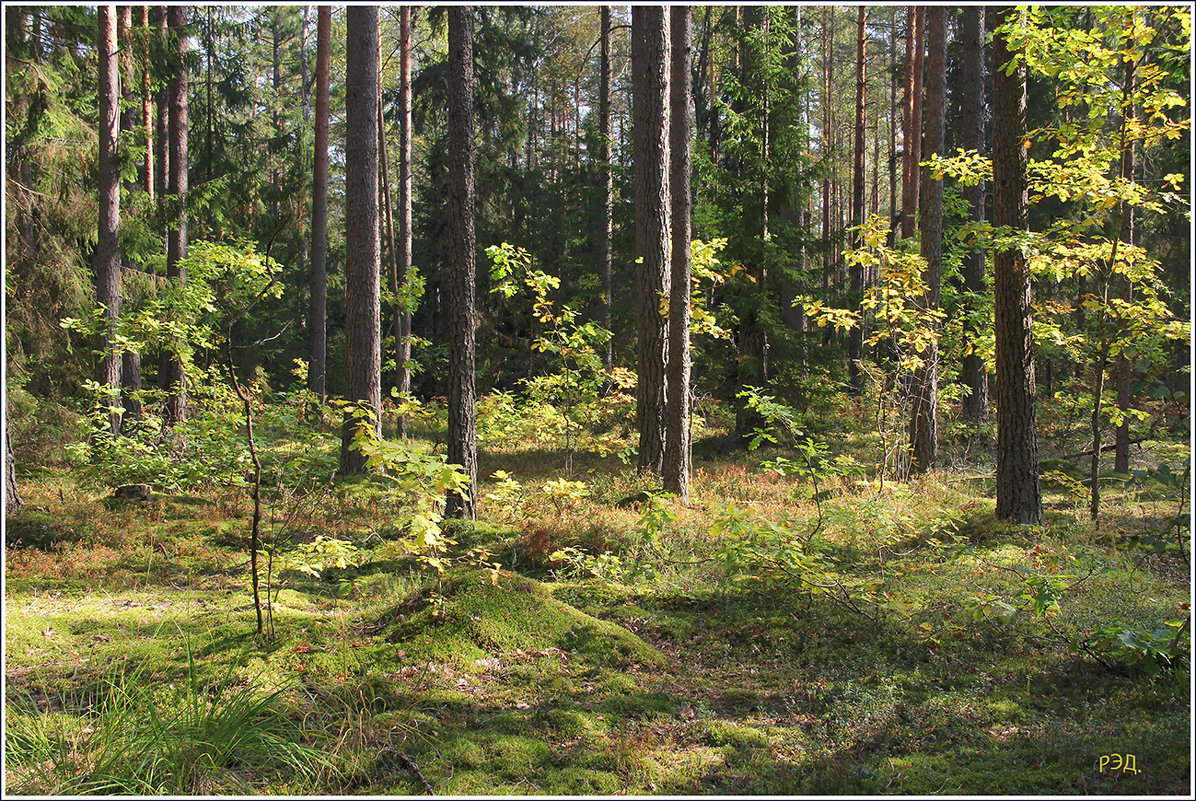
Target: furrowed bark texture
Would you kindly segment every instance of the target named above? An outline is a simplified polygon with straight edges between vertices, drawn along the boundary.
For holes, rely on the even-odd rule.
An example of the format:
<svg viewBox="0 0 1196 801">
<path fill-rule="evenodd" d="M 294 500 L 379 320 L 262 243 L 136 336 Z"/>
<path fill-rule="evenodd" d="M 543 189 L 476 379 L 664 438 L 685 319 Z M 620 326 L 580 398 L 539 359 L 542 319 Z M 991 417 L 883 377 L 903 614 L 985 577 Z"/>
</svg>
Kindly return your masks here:
<svg viewBox="0 0 1196 801">
<path fill-rule="evenodd" d="M 449 492 L 446 498 L 446 516 L 472 519 L 475 515 L 477 466 L 476 461 L 475 314 L 476 251 L 474 222 L 475 204 L 473 122 L 473 8 L 468 6 L 453 6 L 448 13 L 449 47 L 449 176 L 450 276 L 449 299 L 450 333 L 448 431 L 447 453 L 449 462 L 461 466 L 470 480 L 465 495 Z"/>
<path fill-rule="evenodd" d="M 373 6 L 352 6 L 347 9 L 346 97 L 346 289 L 346 341 L 345 398 L 373 411 L 374 436 L 380 437 L 381 402 L 379 218 L 378 199 L 378 9 Z M 363 473 L 366 468 L 366 457 L 352 445 L 359 421 L 347 414 L 342 431 L 340 471 L 345 474 Z"/>
<path fill-rule="evenodd" d="M 965 6 L 962 12 L 960 35 L 963 52 L 962 123 L 962 147 L 966 150 L 985 151 L 985 65 L 984 52 L 985 30 L 985 9 L 979 6 Z M 965 420 L 975 425 L 986 423 L 989 415 L 989 394 L 988 375 L 981 357 L 974 352 L 962 357 L 961 380 L 968 391 L 962 401 Z M 984 249 L 978 246 L 964 256 L 962 270 L 965 289 L 976 294 L 986 293 Z M 962 187 L 963 198 L 969 207 L 971 220 L 978 222 L 985 221 L 985 187 L 983 183 Z M 965 339 L 974 342 L 979 332 L 965 321 Z"/>
<path fill-rule="evenodd" d="M 643 260 L 638 266 L 636 278 L 637 330 L 637 426 L 639 433 L 639 471 L 660 475 L 663 467 L 664 441 L 666 341 L 667 319 L 660 307 L 668 291 L 669 218 L 668 141 L 669 111 L 669 39 L 665 8 L 634 6 L 632 13 L 633 124 L 635 159 L 636 255 Z"/>
<path fill-rule="evenodd" d="M 937 456 L 937 412 L 938 352 L 936 323 L 934 340 L 921 354 L 923 364 L 914 374 L 910 426 L 911 470 L 918 474 L 934 468 Z M 946 50 L 946 12 L 943 6 L 935 6 L 926 10 L 928 55 L 925 71 L 925 115 L 922 152 L 927 158 L 943 152 L 945 128 Z M 929 169 L 922 168 L 920 179 L 921 236 L 920 253 L 926 264 L 923 277 L 927 288 L 921 302 L 927 310 L 937 310 L 939 306 L 942 265 L 943 225 L 943 185 L 941 179 L 936 180 Z"/>
<path fill-rule="evenodd" d="M 663 464 L 663 487 L 684 503 L 689 503 L 690 444 L 689 428 L 690 350 L 689 346 L 691 267 L 690 241 L 691 227 L 691 194 L 690 177 L 692 166 L 690 147 L 691 120 L 690 95 L 692 82 L 690 63 L 692 57 L 690 30 L 692 11 L 688 6 L 674 6 L 670 8 L 671 24 L 671 75 L 670 172 L 672 233 L 671 288 L 669 295 L 668 348 L 666 398 L 666 431 Z"/>
<path fill-rule="evenodd" d="M 1037 524 L 1041 518 L 1041 499 L 1038 469 L 1034 364 L 1031 343 L 1031 282 L 1027 260 L 1017 248 L 1004 248 L 995 253 L 994 303 L 995 307 L 997 439 L 996 518 L 1019 523 Z M 1027 230 L 1027 205 L 1026 172 L 1028 153 L 1026 146 L 1027 72 L 1023 63 L 1007 75 L 1005 67 L 1013 57 L 1003 36 L 995 36 L 993 42 L 994 109 L 993 114 L 994 225 L 1015 233 Z M 1006 6 L 997 12 L 1000 23 L 1017 21 L 1020 12 Z"/>
</svg>

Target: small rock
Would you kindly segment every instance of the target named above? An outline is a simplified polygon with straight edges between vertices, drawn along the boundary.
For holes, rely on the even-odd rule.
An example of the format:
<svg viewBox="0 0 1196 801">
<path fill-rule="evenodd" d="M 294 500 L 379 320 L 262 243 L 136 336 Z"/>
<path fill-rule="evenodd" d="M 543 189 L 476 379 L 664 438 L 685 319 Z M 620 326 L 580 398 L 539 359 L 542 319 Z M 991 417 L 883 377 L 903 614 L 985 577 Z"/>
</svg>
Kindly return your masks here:
<svg viewBox="0 0 1196 801">
<path fill-rule="evenodd" d="M 146 484 L 127 484 L 116 488 L 112 496 L 117 499 L 134 500 L 143 502 L 147 502 L 151 500 L 152 494 L 150 486 Z"/>
</svg>

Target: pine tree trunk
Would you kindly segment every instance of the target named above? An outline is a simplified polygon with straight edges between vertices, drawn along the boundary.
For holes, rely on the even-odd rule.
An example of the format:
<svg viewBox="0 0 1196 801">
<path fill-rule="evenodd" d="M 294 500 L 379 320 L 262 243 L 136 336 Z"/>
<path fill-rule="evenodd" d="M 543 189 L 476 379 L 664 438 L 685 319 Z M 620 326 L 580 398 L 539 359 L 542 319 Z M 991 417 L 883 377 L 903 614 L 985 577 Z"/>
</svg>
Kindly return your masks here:
<svg viewBox="0 0 1196 801">
<path fill-rule="evenodd" d="M 378 33 L 378 9 L 374 6 L 351 6 L 346 9 L 347 31 L 346 71 L 346 141 L 345 145 L 346 183 L 345 209 L 346 229 L 345 290 L 346 317 L 345 398 L 372 413 L 372 437 L 381 437 L 380 275 L 379 262 L 378 155 L 379 54 Z M 366 423 L 355 418 L 347 411 L 342 430 L 340 469 L 341 474 L 360 474 L 366 471 L 366 458 L 354 445 L 358 427 Z"/>
<path fill-rule="evenodd" d="M 994 301 L 995 305 L 997 442 L 996 518 L 1017 523 L 1038 524 L 1042 514 L 1037 448 L 1035 383 L 1031 333 L 1031 280 L 1027 260 L 1017 247 L 1009 247 L 995 252 Z M 1023 143 L 1026 135 L 1027 71 L 1024 62 L 1015 65 L 1008 75 L 1005 68 L 1014 58 L 1002 36 L 993 39 L 993 225 L 1009 227 L 1013 231 L 1027 231 L 1027 202 L 1026 173 L 1028 152 Z M 1020 11 L 1005 6 L 997 11 L 1000 25 L 1020 20 Z"/>
<path fill-rule="evenodd" d="M 1115 360 L 1116 373 L 1117 403 L 1122 420 L 1115 433 L 1114 450 L 1115 456 L 1114 469 L 1116 473 L 1129 474 L 1130 421 L 1129 412 L 1131 408 L 1131 367 L 1129 357 L 1122 355 Z M 1129 182 L 1135 180 L 1138 167 L 1138 139 L 1122 147 L 1121 177 Z M 1135 206 L 1123 203 L 1120 240 L 1130 246 L 1135 245 L 1136 231 Z M 1118 298 L 1128 304 L 1133 300 L 1133 288 L 1129 280 L 1122 275 L 1117 282 Z M 1136 71 L 1132 65 L 1127 65 L 1125 79 L 1127 87 L 1133 87 L 1136 77 Z M 1132 106 L 1124 110 L 1126 114 L 1137 115 L 1139 108 Z"/>
<path fill-rule="evenodd" d="M 920 188 L 920 161 L 922 130 L 922 97 L 923 87 L 924 21 L 925 9 L 921 7 L 907 8 L 906 75 L 906 118 L 903 136 L 903 179 L 902 238 L 911 238 L 915 234 Z"/>
<path fill-rule="evenodd" d="M 692 11 L 689 6 L 671 6 L 671 76 L 670 169 L 672 253 L 669 303 L 665 449 L 663 459 L 663 486 L 683 503 L 689 503 L 690 441 L 689 389 L 690 385 L 690 314 L 691 258 L 690 250 L 691 212 L 690 177 L 692 166 L 690 150 L 691 119 L 689 110 L 691 87 L 690 61 L 692 56 L 690 30 Z"/>
<path fill-rule="evenodd" d="M 168 92 L 166 88 L 159 88 L 154 97 L 157 111 L 154 128 L 154 159 L 157 165 L 157 170 L 154 176 L 155 195 L 160 199 L 167 193 L 169 181 L 169 113 Z M 154 6 L 152 10 L 152 19 L 157 27 L 158 51 L 164 60 L 168 44 L 168 6 Z M 157 66 L 164 72 L 168 67 L 160 61 Z"/>
<path fill-rule="evenodd" d="M 381 104 L 379 104 L 378 119 L 381 189 L 382 233 L 386 239 L 386 251 L 387 277 L 391 296 L 397 299 L 399 290 L 397 249 L 390 182 L 390 170 L 385 122 Z M 399 345 L 402 310 L 396 299 L 391 308 L 390 331 L 395 350 L 394 355 L 396 366 L 391 385 L 397 388 L 399 381 L 399 372 L 402 363 L 399 359 Z"/>
<path fill-rule="evenodd" d="M 109 408 L 109 432 L 116 437 L 120 428 L 119 397 L 121 370 L 121 353 L 116 344 L 116 325 L 120 310 L 120 255 L 117 241 L 120 211 L 120 166 L 118 152 L 121 87 L 119 63 L 117 7 L 103 4 L 98 9 L 98 29 L 97 48 L 99 80 L 99 181 L 98 234 L 94 262 L 97 303 L 101 307 L 105 325 L 100 346 L 100 361 L 97 380 L 109 393 L 104 401 Z"/>
<path fill-rule="evenodd" d="M 168 10 L 168 23 L 173 38 L 171 51 L 173 76 L 168 87 L 168 158 L 170 170 L 168 191 L 178 205 L 177 216 L 167 234 L 167 276 L 179 284 L 186 282 L 186 269 L 179 263 L 187 257 L 188 235 L 188 219 L 186 207 L 188 190 L 188 81 L 186 64 L 187 44 L 187 6 L 170 6 Z M 184 420 L 187 405 L 186 380 L 182 363 L 178 355 L 165 350 L 161 370 L 163 387 L 167 392 L 164 420 L 168 425 Z"/>
<path fill-rule="evenodd" d="M 327 240 L 327 195 L 329 156 L 328 152 L 329 122 L 329 79 L 331 36 L 331 6 L 319 6 L 317 19 L 316 92 L 313 175 L 312 238 L 310 268 L 310 304 L 308 318 L 308 341 L 309 361 L 307 382 L 309 388 L 323 403 L 326 399 Z"/>
<path fill-rule="evenodd" d="M 865 51 L 866 47 L 866 6 L 859 6 L 857 18 L 855 115 L 853 165 L 852 226 L 859 226 L 864 222 L 866 77 Z M 860 364 L 863 354 L 863 310 L 862 306 L 863 282 L 863 266 L 854 262 L 850 267 L 850 302 L 853 309 L 860 317 L 859 324 L 850 329 L 848 340 L 848 376 L 851 393 L 858 396 L 862 387 Z M 862 247 L 862 239 L 857 233 L 853 246 L 857 248 Z"/>
<path fill-rule="evenodd" d="M 5 482 L 4 490 L 6 514 L 12 512 L 22 504 L 15 475 L 15 460 L 11 440 L 11 427 L 9 421 L 7 395 L 4 399 L 4 460 Z"/>
<path fill-rule="evenodd" d="M 922 473 L 935 468 L 937 453 L 937 433 L 938 327 L 936 323 L 932 342 L 921 354 L 922 364 L 914 374 L 910 428 L 911 472 Z M 925 71 L 925 104 L 926 112 L 922 151 L 927 157 L 943 154 L 945 129 L 946 75 L 946 9 L 942 6 L 933 6 L 926 10 L 928 55 Z M 930 170 L 922 168 L 920 178 L 921 236 L 920 253 L 926 264 L 923 276 L 926 288 L 920 302 L 926 310 L 933 311 L 939 308 L 942 265 L 943 226 L 943 180 L 934 178 Z"/>
<path fill-rule="evenodd" d="M 411 62 L 412 12 L 411 6 L 403 6 L 400 10 L 400 131 L 399 154 L 399 228 L 397 281 L 400 288 L 408 288 L 412 263 L 412 126 Z M 411 393 L 411 371 L 408 365 L 411 357 L 411 329 L 412 311 L 409 305 L 404 305 L 400 313 L 397 343 L 398 375 L 398 391 L 402 399 Z M 407 416 L 400 415 L 398 421 L 398 433 L 401 438 L 407 434 Z"/>
<path fill-rule="evenodd" d="M 611 8 L 604 5 L 601 9 L 601 51 L 599 109 L 599 150 L 598 157 L 602 186 L 602 229 L 599 260 L 603 294 L 602 325 L 607 331 L 612 331 L 612 297 L 613 171 L 610 162 L 610 148 L 612 136 L 611 117 Z M 609 372 L 613 366 L 613 335 L 605 343 L 602 355 L 604 369 Z"/>
<path fill-rule="evenodd" d="M 963 59 L 961 96 L 962 114 L 962 148 L 971 151 L 983 151 L 985 143 L 985 65 L 984 52 L 985 30 L 985 8 L 967 5 L 963 10 L 960 30 Z M 963 399 L 964 418 L 975 426 L 987 422 L 989 412 L 989 397 L 988 376 L 982 358 L 974 350 L 963 357 L 961 373 L 962 382 L 968 390 Z M 980 296 L 987 291 L 985 276 L 985 251 L 978 246 L 963 257 L 962 274 L 965 289 Z M 982 224 L 985 219 L 985 187 L 983 183 L 962 187 L 963 197 L 969 207 L 971 220 Z M 974 343 L 978 334 L 965 318 L 964 338 L 969 344 Z"/>
<path fill-rule="evenodd" d="M 446 499 L 446 516 L 473 519 L 476 513 L 477 492 L 475 354 L 475 289 L 476 273 L 473 91 L 473 7 L 453 5 L 448 12 L 449 62 L 449 251 L 450 265 L 449 298 L 450 339 L 447 453 L 449 462 L 460 466 L 470 479 L 465 495 L 449 492 Z"/>
<path fill-rule="evenodd" d="M 664 7 L 634 6 L 632 10 L 632 51 L 635 160 L 636 254 L 642 261 L 638 267 L 636 280 L 637 328 L 637 427 L 639 434 L 638 470 L 660 476 L 663 466 L 664 443 L 666 344 L 667 317 L 661 311 L 662 300 L 668 294 L 669 208 L 668 146 L 669 108 L 669 35 Z"/>
</svg>

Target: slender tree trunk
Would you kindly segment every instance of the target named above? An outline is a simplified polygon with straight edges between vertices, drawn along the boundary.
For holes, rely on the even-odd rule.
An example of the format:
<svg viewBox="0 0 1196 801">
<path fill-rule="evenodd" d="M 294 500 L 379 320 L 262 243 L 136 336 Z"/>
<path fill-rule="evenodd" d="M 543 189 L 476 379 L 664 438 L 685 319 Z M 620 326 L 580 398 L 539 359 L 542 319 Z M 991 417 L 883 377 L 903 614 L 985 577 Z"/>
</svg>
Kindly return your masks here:
<svg viewBox="0 0 1196 801">
<path fill-rule="evenodd" d="M 665 402 L 667 317 L 661 311 L 662 300 L 668 294 L 669 212 L 668 140 L 669 116 L 669 35 L 664 8 L 635 6 L 632 10 L 632 51 L 635 157 L 636 233 L 636 254 L 642 261 L 637 271 L 637 419 L 639 435 L 639 471 L 660 475 L 663 467 Z"/>
<path fill-rule="evenodd" d="M 98 9 L 97 49 L 99 80 L 99 223 L 94 265 L 97 300 L 105 321 L 97 381 L 106 389 L 110 434 L 115 437 L 120 428 L 119 398 L 121 371 L 121 352 L 116 343 L 116 327 L 120 309 L 120 255 L 117 241 L 120 211 L 120 166 L 118 152 L 121 87 L 119 63 L 117 6 L 101 5 Z"/>
<path fill-rule="evenodd" d="M 449 254 L 450 262 L 449 299 L 450 337 L 448 419 L 448 461 L 461 466 L 468 476 L 469 484 L 466 494 L 448 493 L 446 500 L 446 517 L 475 518 L 477 494 L 475 356 L 475 293 L 476 271 L 473 96 L 473 7 L 453 6 L 448 11 L 449 49 Z"/>
<path fill-rule="evenodd" d="M 931 343 L 921 352 L 922 366 L 915 370 L 910 424 L 911 470 L 916 473 L 922 473 L 935 468 L 937 454 L 937 433 L 938 327 L 935 323 Z M 943 155 L 945 128 L 946 74 L 946 9 L 942 5 L 927 8 L 927 41 L 929 53 L 925 70 L 926 114 L 922 152 L 928 156 Z M 924 275 L 926 289 L 921 301 L 927 311 L 937 311 L 939 306 L 942 265 L 943 227 L 943 179 L 936 179 L 929 169 L 922 169 L 920 182 L 921 240 L 920 253 L 926 264 Z"/>
<path fill-rule="evenodd" d="M 7 395 L 5 395 L 4 402 L 4 461 L 5 481 L 4 490 L 6 514 L 12 512 L 22 504 L 15 475 L 15 459 L 11 439 L 11 427 L 9 421 Z"/>
<path fill-rule="evenodd" d="M 600 271 L 603 295 L 602 326 L 609 332 L 612 327 L 612 292 L 613 182 L 610 148 L 612 136 L 611 119 L 611 7 L 604 5 L 601 9 L 601 56 L 599 102 L 599 150 L 598 157 L 602 186 L 602 230 L 600 246 Z M 613 335 L 605 343 L 602 356 L 604 369 L 609 372 L 613 366 Z"/>
<path fill-rule="evenodd" d="M 122 105 L 120 126 L 121 132 L 131 137 L 137 122 L 138 110 L 142 111 L 148 132 L 151 119 L 148 106 L 143 104 L 148 100 L 148 92 L 139 98 L 134 88 L 137 84 L 135 77 L 136 67 L 131 38 L 133 19 L 131 6 L 118 6 L 118 32 L 117 39 L 121 54 Z M 135 393 L 141 387 L 140 366 L 140 354 L 132 351 L 124 351 L 121 356 L 120 381 L 121 385 L 122 429 L 132 420 L 140 420 L 143 414 L 142 403 Z M 129 196 L 144 186 L 152 194 L 149 154 L 153 151 L 148 142 L 145 156 L 139 165 L 137 178 L 126 182 L 125 189 Z M 142 5 L 140 22 L 143 30 L 147 27 L 148 8 Z M 121 253 L 121 264 L 127 263 L 127 257 Z M 138 99 L 143 101 L 142 108 L 138 108 Z M 143 72 L 144 79 L 148 79 L 148 72 Z"/>
<path fill-rule="evenodd" d="M 310 269 L 310 305 L 308 317 L 308 348 L 309 352 L 308 387 L 323 403 L 326 399 L 327 239 L 327 193 L 329 158 L 329 80 L 331 33 L 331 6 L 319 6 L 317 14 L 316 92 L 312 224 L 312 239 Z"/>
<path fill-rule="evenodd" d="M 150 29 L 149 6 L 140 6 L 140 24 L 145 43 L 142 53 L 143 67 L 141 76 L 142 86 L 142 121 L 145 131 L 145 149 L 140 179 L 150 199 L 155 197 L 154 161 L 154 127 L 153 104 L 150 63 Z"/>
<path fill-rule="evenodd" d="M 187 43 L 187 6 L 169 6 L 168 21 L 172 34 L 173 75 L 168 88 L 169 121 L 168 134 L 168 159 L 170 168 L 169 191 L 178 206 L 177 216 L 167 234 L 167 276 L 181 285 L 186 282 L 186 270 L 180 263 L 187 257 L 188 233 L 187 197 L 188 192 L 188 82 L 186 65 Z M 163 353 L 162 380 L 167 393 L 164 421 L 169 425 L 184 420 L 187 404 L 186 379 L 182 362 L 178 355 L 167 350 Z"/>
<path fill-rule="evenodd" d="M 378 129 L 379 79 L 378 8 L 374 6 L 351 6 L 347 8 L 346 95 L 346 141 L 345 145 L 346 193 L 345 202 L 346 236 L 345 283 L 346 322 L 345 393 L 347 400 L 372 413 L 374 419 L 368 423 L 375 438 L 381 438 L 380 290 L 378 204 Z M 347 410 L 343 426 L 339 469 L 342 474 L 358 474 L 366 471 L 366 457 L 355 447 L 358 425 L 366 425 Z"/>
<path fill-rule="evenodd" d="M 857 226 L 864 222 L 865 165 L 866 64 L 866 6 L 858 7 L 857 24 L 855 118 L 853 166 L 852 225 Z M 849 330 L 848 347 L 848 375 L 852 395 L 859 395 L 862 387 L 860 364 L 863 354 L 863 266 L 854 262 L 850 267 L 850 278 L 851 306 L 860 316 L 860 323 Z M 857 233 L 853 247 L 862 247 L 862 239 Z"/>
<path fill-rule="evenodd" d="M 398 261 L 389 170 L 388 149 L 384 116 L 380 102 L 378 112 L 378 119 L 381 189 L 382 229 L 386 238 L 387 274 L 391 296 L 395 298 L 391 311 L 391 335 L 394 343 L 396 367 L 392 380 L 392 386 L 398 388 L 400 364 L 399 359 L 399 334 L 402 311 L 401 306 L 397 299 L 399 291 L 398 270 Z"/>
<path fill-rule="evenodd" d="M 1006 246 L 995 253 L 994 301 L 995 305 L 997 441 L 996 518 L 1017 523 L 1038 524 L 1042 514 L 1036 431 L 1036 406 L 1034 368 L 1031 333 L 1031 279 L 1027 260 L 1018 248 Z M 1014 232 L 1028 230 L 1026 174 L 1028 152 L 1026 147 L 1027 69 L 1024 62 L 1014 64 L 1010 73 L 1006 69 L 1015 56 L 1002 36 L 993 39 L 993 222 L 998 228 L 1007 227 Z M 1001 7 L 997 12 L 1000 24 L 1019 22 L 1022 13 L 1011 7 Z"/>
<path fill-rule="evenodd" d="M 398 260 L 396 276 L 399 287 L 405 291 L 409 286 L 412 263 L 412 126 L 411 62 L 412 6 L 403 6 L 400 10 L 400 97 L 399 188 L 399 227 Z M 411 391 L 411 371 L 409 365 L 411 354 L 411 331 L 412 309 L 409 301 L 402 305 L 398 319 L 399 326 L 397 331 L 398 389 L 401 398 L 407 397 Z M 400 438 L 407 435 L 407 416 L 399 415 L 398 431 Z"/>
<path fill-rule="evenodd" d="M 1122 421 L 1115 432 L 1115 473 L 1129 474 L 1130 419 L 1129 412 L 1131 408 L 1131 367 L 1129 357 L 1120 354 L 1115 361 L 1116 369 L 1117 403 Z M 1122 143 L 1121 175 L 1124 180 L 1134 181 L 1138 165 L 1138 140 L 1134 139 L 1130 144 Z M 1135 243 L 1136 230 L 1135 223 L 1135 207 L 1123 203 L 1120 236 L 1121 241 L 1132 247 Z M 1127 304 L 1133 300 L 1133 288 L 1129 280 L 1122 275 L 1117 281 L 1118 298 Z M 1132 91 L 1136 78 L 1136 72 L 1132 63 L 1126 66 L 1125 83 L 1128 91 Z M 1138 108 L 1132 106 L 1123 113 L 1136 116 Z"/>
<path fill-rule="evenodd" d="M 906 55 L 906 123 L 903 135 L 903 182 L 902 235 L 905 239 L 915 234 L 919 198 L 922 127 L 923 59 L 924 50 L 924 20 L 925 10 L 922 6 L 908 8 Z"/>
<path fill-rule="evenodd" d="M 155 100 L 157 111 L 155 123 L 155 150 L 154 159 L 157 164 L 157 170 L 154 177 L 155 194 L 160 199 L 167 193 L 169 181 L 169 116 L 168 89 L 161 88 L 157 91 Z M 153 16 L 156 20 L 159 47 L 157 52 L 164 57 L 168 40 L 168 6 L 156 6 L 152 8 Z M 165 66 L 159 63 L 159 69 Z"/>
<path fill-rule="evenodd" d="M 668 350 L 666 392 L 666 428 L 663 464 L 663 486 L 683 503 L 689 503 L 690 441 L 689 389 L 690 385 L 690 355 L 689 350 L 691 267 L 690 240 L 690 177 L 692 166 L 690 147 L 691 122 L 690 105 L 691 82 L 690 63 L 692 55 L 690 29 L 692 10 L 687 6 L 671 6 L 671 77 L 670 168 L 672 252 L 671 257 L 671 290 L 669 294 Z"/>
<path fill-rule="evenodd" d="M 963 84 L 961 88 L 962 122 L 962 147 L 970 151 L 983 151 L 985 143 L 985 65 L 984 52 L 985 30 L 985 8 L 978 6 L 965 6 L 962 12 L 961 41 L 963 53 Z M 962 382 L 968 389 L 963 400 L 964 418 L 975 426 L 987 422 L 989 412 L 988 376 L 982 358 L 973 349 L 963 357 L 961 373 Z M 964 256 L 962 270 L 965 289 L 981 297 L 986 291 L 985 268 L 985 251 L 978 246 Z M 978 224 L 985 221 L 985 188 L 983 183 L 962 188 L 964 200 L 969 206 L 971 219 Z M 970 345 L 976 342 L 978 334 L 965 315 L 965 339 Z"/>
<path fill-rule="evenodd" d="M 827 5 L 822 8 L 822 95 L 821 99 L 822 123 L 822 146 L 821 157 L 824 163 L 824 172 L 821 188 L 822 223 L 821 232 L 824 249 L 821 282 L 824 296 L 829 296 L 830 272 L 834 257 L 831 251 L 831 208 L 832 192 L 831 187 L 832 129 L 832 71 L 831 58 L 833 34 L 832 23 L 835 7 Z M 823 328 L 823 346 L 828 347 L 831 341 L 832 329 L 828 326 Z"/>
</svg>

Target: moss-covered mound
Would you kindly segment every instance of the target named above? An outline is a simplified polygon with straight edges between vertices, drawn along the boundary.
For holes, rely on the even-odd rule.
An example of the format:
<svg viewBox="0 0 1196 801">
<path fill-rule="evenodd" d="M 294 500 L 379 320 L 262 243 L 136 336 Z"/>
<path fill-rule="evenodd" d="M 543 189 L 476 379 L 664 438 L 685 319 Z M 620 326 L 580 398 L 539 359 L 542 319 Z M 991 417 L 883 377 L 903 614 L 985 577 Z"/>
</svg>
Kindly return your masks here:
<svg viewBox="0 0 1196 801">
<path fill-rule="evenodd" d="M 553 597 L 545 585 L 517 574 L 505 573 L 494 576 L 489 572 L 474 570 L 450 571 L 439 584 L 420 590 L 383 619 L 388 641 L 402 644 L 410 658 L 425 659 L 472 668 L 476 660 L 520 652 L 530 655 L 553 655 L 558 648 L 571 663 L 618 668 L 632 664 L 659 667 L 667 666 L 667 658 L 636 636 L 620 626 L 592 617 Z"/>
</svg>

